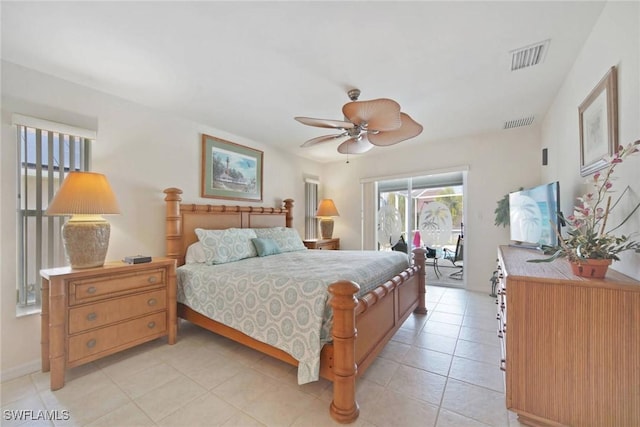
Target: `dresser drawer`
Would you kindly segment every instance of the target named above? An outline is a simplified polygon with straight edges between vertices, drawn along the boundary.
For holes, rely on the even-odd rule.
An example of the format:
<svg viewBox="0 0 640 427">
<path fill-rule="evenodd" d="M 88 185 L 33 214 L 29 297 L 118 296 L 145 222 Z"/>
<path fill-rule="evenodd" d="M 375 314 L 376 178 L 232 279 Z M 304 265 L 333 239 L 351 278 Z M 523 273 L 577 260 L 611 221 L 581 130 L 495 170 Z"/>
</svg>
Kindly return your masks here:
<svg viewBox="0 0 640 427">
<path fill-rule="evenodd" d="M 75 307 L 70 309 L 68 321 L 69 327 L 68 334 L 73 334 L 146 314 L 166 309 L 167 305 L 166 300 L 166 289 L 159 289 L 161 290 L 152 291 L 125 297 Z"/>
<path fill-rule="evenodd" d="M 98 300 L 105 297 L 111 297 L 148 288 L 157 287 L 166 283 L 166 279 L 164 276 L 165 269 L 156 269 L 130 273 L 115 274 L 106 278 L 105 276 L 73 281 L 69 282 L 69 304 L 71 305 Z"/>
<path fill-rule="evenodd" d="M 72 363 L 95 354 L 96 354 L 121 347 L 125 348 L 127 344 L 153 337 L 160 336 L 166 332 L 166 312 L 160 312 L 132 320 L 108 327 L 97 329 L 92 331 L 69 337 L 68 350 L 68 363 Z"/>
</svg>

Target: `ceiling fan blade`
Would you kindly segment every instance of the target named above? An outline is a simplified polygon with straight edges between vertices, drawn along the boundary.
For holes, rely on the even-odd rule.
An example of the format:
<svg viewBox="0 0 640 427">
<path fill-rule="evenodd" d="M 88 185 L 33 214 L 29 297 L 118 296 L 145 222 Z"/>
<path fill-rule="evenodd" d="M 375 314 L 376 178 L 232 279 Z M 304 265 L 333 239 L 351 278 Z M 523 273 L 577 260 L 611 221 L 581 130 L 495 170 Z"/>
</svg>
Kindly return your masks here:
<svg viewBox="0 0 640 427">
<path fill-rule="evenodd" d="M 309 140 L 302 144 L 301 147 L 307 147 L 311 146 L 315 144 L 326 142 L 341 138 L 347 135 L 347 132 L 335 135 L 328 135 L 316 137 Z"/>
<path fill-rule="evenodd" d="M 327 128 L 350 129 L 356 127 L 353 123 L 346 121 L 335 120 L 325 119 L 320 119 L 305 117 L 295 117 L 295 121 L 296 120 L 303 124 L 311 126 Z"/>
<path fill-rule="evenodd" d="M 404 113 L 401 113 L 402 126 L 398 129 L 390 131 L 375 133 L 369 133 L 368 136 L 370 143 L 377 146 L 389 146 L 414 137 L 422 133 L 423 127 L 412 119 L 411 117 Z"/>
<path fill-rule="evenodd" d="M 362 135 L 359 137 L 353 137 L 342 143 L 338 147 L 338 152 L 342 154 L 361 154 L 366 152 L 373 148 L 373 146 L 368 140 L 366 135 Z"/>
<path fill-rule="evenodd" d="M 342 110 L 344 115 L 349 121 L 359 125 L 366 121 L 368 130 L 389 131 L 397 129 L 401 126 L 400 111 L 400 104 L 390 99 L 382 98 L 368 101 L 356 101 L 350 102 L 344 105 Z"/>
</svg>

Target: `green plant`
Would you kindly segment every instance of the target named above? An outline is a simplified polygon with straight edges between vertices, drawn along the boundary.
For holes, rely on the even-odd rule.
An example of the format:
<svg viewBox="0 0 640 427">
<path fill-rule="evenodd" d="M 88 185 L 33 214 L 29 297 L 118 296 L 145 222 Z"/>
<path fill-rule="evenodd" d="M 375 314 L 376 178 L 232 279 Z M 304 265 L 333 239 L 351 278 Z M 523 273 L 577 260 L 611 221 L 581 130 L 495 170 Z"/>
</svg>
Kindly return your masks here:
<svg viewBox="0 0 640 427">
<path fill-rule="evenodd" d="M 609 214 L 617 202 L 611 207 L 612 176 L 616 166 L 630 155 L 639 152 L 640 140 L 629 144 L 625 147 L 619 146 L 614 156 L 609 159 L 608 164 L 603 173 L 597 171 L 593 176 L 591 181 L 594 191 L 577 198 L 579 203 L 575 206 L 573 214 L 564 219 L 570 228 L 567 233 L 567 237 L 558 236 L 558 246 L 543 246 L 544 253 L 551 257 L 540 259 L 530 260 L 530 262 L 547 262 L 564 256 L 571 261 L 578 261 L 586 259 L 604 259 L 619 260 L 618 254 L 625 251 L 632 250 L 640 254 L 640 242 L 631 240 L 632 236 L 621 235 L 617 236 L 612 233 L 628 220 L 640 208 L 640 203 L 635 206 L 619 225 L 610 230 L 606 229 Z"/>
</svg>

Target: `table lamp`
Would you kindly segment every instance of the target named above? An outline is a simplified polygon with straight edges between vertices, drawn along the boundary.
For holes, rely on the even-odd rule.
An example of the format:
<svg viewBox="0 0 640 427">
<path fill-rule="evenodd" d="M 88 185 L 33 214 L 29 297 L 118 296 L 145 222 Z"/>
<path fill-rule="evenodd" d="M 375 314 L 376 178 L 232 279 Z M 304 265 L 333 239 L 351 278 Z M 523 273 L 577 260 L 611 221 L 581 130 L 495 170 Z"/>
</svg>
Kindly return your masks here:
<svg viewBox="0 0 640 427">
<path fill-rule="evenodd" d="M 321 238 L 324 239 L 331 239 L 333 231 L 334 224 L 333 217 L 339 216 L 339 214 L 334 203 L 332 199 L 323 199 L 320 203 L 316 213 L 316 217 L 320 218 Z"/>
<path fill-rule="evenodd" d="M 73 216 L 62 226 L 62 234 L 66 257 L 72 268 L 84 268 L 103 266 L 107 251 L 110 234 L 110 224 L 100 215 L 105 214 L 116 214 L 120 213 L 117 201 L 105 175 L 97 173 L 73 171 L 69 173 L 46 210 L 46 215 L 69 215 Z"/>
</svg>

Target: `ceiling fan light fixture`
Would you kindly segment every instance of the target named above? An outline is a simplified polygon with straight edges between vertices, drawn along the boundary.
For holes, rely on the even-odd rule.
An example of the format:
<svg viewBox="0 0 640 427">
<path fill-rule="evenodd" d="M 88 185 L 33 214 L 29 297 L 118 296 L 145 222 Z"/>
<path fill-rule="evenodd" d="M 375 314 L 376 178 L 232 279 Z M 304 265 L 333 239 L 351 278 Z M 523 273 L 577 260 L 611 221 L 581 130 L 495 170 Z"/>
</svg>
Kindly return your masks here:
<svg viewBox="0 0 640 427">
<path fill-rule="evenodd" d="M 365 134 L 359 136 L 351 138 L 341 143 L 338 147 L 338 152 L 342 154 L 362 154 L 370 150 L 374 147 L 369 141 Z"/>
</svg>

